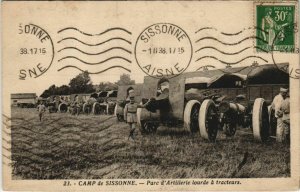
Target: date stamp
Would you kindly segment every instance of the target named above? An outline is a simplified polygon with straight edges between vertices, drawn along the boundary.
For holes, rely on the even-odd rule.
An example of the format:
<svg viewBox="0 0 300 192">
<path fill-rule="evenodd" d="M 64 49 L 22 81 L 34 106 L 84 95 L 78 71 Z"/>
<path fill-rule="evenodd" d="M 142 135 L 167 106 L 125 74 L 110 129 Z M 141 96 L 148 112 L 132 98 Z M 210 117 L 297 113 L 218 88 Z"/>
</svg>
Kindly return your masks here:
<svg viewBox="0 0 300 192">
<path fill-rule="evenodd" d="M 24 80 L 28 78 L 36 78 L 40 76 L 46 72 L 50 67 L 53 61 L 54 57 L 54 48 L 52 40 L 49 34 L 42 28 L 34 24 L 19 24 L 18 33 L 20 39 L 20 43 L 17 49 L 17 56 L 20 63 L 19 76 L 19 80 Z"/>
<path fill-rule="evenodd" d="M 145 29 L 139 36 L 136 42 L 135 47 L 135 57 L 136 61 L 139 66 L 146 74 L 156 78 L 171 78 L 180 74 L 184 72 L 188 67 L 190 63 L 192 58 L 193 50 L 191 41 L 189 37 L 185 31 L 179 27 L 173 24 L 167 23 L 159 23 L 150 26 Z"/>
</svg>

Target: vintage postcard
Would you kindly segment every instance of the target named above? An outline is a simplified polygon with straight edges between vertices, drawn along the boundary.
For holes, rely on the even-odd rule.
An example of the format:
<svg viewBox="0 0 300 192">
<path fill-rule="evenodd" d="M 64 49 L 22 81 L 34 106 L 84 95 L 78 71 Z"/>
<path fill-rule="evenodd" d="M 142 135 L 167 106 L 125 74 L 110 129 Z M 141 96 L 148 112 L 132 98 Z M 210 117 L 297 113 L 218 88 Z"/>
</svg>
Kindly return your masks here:
<svg viewBox="0 0 300 192">
<path fill-rule="evenodd" d="M 224 191 L 246 191 L 299 190 L 300 156 L 300 133 L 299 80 L 300 76 L 299 51 L 299 1 L 226 1 L 202 1 L 6 1 L 2 2 L 2 125 L 2 135 L 3 189 L 9 191 Z"/>
</svg>

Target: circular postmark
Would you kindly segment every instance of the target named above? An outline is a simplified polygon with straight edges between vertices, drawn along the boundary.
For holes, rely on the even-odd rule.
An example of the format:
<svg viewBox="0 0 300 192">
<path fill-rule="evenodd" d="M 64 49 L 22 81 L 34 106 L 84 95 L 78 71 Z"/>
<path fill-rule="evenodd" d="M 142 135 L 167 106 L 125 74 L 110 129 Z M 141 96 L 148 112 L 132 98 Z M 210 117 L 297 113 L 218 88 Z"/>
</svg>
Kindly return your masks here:
<svg viewBox="0 0 300 192">
<path fill-rule="evenodd" d="M 53 42 L 49 34 L 42 28 L 37 25 L 33 24 L 20 24 L 18 30 L 18 39 L 17 53 L 18 57 L 16 58 L 20 64 L 19 73 L 19 79 L 24 80 L 28 78 L 36 78 L 40 76 L 46 72 L 50 67 L 53 61 L 54 57 L 54 49 Z"/>
<path fill-rule="evenodd" d="M 167 23 L 158 23 L 150 26 L 143 30 L 143 32 L 139 36 L 136 42 L 135 47 L 135 57 L 136 61 L 139 66 L 146 74 L 156 78 L 171 78 L 176 76 L 184 72 L 188 67 L 192 59 L 193 50 L 191 41 L 187 34 L 184 30 L 177 26 L 173 24 Z"/>
<path fill-rule="evenodd" d="M 280 39 L 283 34 L 282 30 L 281 32 L 280 30 L 275 36 L 272 43 L 271 48 L 271 54 L 272 60 L 275 66 L 280 70 L 289 74 L 290 78 L 297 79 L 299 79 L 300 77 L 300 69 L 298 65 L 298 67 L 294 67 L 289 65 L 279 65 L 283 62 L 278 62 L 278 60 L 276 61 L 274 53 L 278 52 L 288 54 L 295 54 L 295 58 L 299 58 L 299 48 L 296 47 L 291 49 L 287 48 L 279 50 L 277 49 L 275 45 L 277 40 Z M 297 26 L 296 24 L 286 25 L 284 32 L 284 35 L 288 36 L 297 34 L 298 32 Z"/>
</svg>

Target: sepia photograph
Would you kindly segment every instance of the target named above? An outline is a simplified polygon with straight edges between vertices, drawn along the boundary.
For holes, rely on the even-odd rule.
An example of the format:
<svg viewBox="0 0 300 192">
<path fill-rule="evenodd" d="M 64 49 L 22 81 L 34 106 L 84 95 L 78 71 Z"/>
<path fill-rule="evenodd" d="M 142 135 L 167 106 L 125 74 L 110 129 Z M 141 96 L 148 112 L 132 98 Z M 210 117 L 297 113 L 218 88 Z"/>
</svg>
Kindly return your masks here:
<svg viewBox="0 0 300 192">
<path fill-rule="evenodd" d="M 98 191 L 218 191 L 299 190 L 299 79 L 300 75 L 299 62 L 298 1 L 280 2 L 234 1 L 80 1 L 73 2 L 55 1 L 6 1 L 2 3 L 3 29 L 2 56 L 2 149 L 4 189 L 8 191 L 47 191 L 51 190 Z M 19 12 L 12 12 L 19 7 L 23 7 Z"/>
</svg>

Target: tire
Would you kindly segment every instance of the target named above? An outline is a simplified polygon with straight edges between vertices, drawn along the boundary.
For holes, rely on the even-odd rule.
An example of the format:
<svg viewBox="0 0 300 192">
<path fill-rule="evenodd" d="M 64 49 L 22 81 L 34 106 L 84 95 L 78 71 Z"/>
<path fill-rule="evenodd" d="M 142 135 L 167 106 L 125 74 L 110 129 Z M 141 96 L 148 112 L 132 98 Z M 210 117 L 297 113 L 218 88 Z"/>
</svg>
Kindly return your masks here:
<svg viewBox="0 0 300 192">
<path fill-rule="evenodd" d="M 88 105 L 89 104 L 85 103 L 83 105 L 83 109 L 82 107 L 83 111 L 84 114 L 89 114 L 90 112 L 89 108 L 88 110 Z"/>
<path fill-rule="evenodd" d="M 142 127 L 141 118 L 142 108 L 137 108 L 137 124 L 141 127 Z M 141 105 L 144 103 L 140 102 Z"/>
<path fill-rule="evenodd" d="M 95 115 L 101 114 L 100 113 L 100 104 L 98 102 L 94 102 L 96 103 L 93 103 L 92 109 L 92 113 Z"/>
<path fill-rule="evenodd" d="M 68 106 L 64 103 L 60 103 L 58 107 L 58 112 L 62 113 L 66 113 L 68 110 Z"/>
<path fill-rule="evenodd" d="M 148 134 L 155 133 L 157 131 L 158 125 L 157 123 L 149 121 L 142 121 L 141 124 L 141 130 L 140 128 L 141 133 Z"/>
<path fill-rule="evenodd" d="M 217 136 L 218 128 L 218 121 L 217 110 L 216 106 L 212 100 L 208 99 L 206 101 L 205 99 L 201 105 L 199 113 L 199 123 L 200 133 L 201 137 L 202 137 L 209 140 L 210 141 L 215 141 Z"/>
<path fill-rule="evenodd" d="M 229 137 L 233 137 L 235 135 L 237 127 L 237 123 L 235 122 L 231 122 L 233 123 L 225 124 L 224 127 L 225 125 L 224 130 L 225 135 Z"/>
<path fill-rule="evenodd" d="M 199 130 L 199 123 L 198 119 L 200 107 L 201 105 L 199 101 L 195 100 L 190 100 L 186 105 L 184 111 L 184 129 L 189 132 L 195 132 Z"/>
<path fill-rule="evenodd" d="M 109 104 L 106 104 L 106 115 L 109 115 Z"/>
<path fill-rule="evenodd" d="M 117 116 L 117 112 L 118 104 L 116 104 L 114 110 L 114 116 Z"/>
<path fill-rule="evenodd" d="M 270 123 L 269 128 L 270 126 L 269 131 L 269 135 L 272 136 L 276 136 L 277 120 L 275 116 L 275 110 L 270 108 L 269 111 L 269 125 Z"/>
<path fill-rule="evenodd" d="M 222 127 L 224 132 L 227 137 L 233 137 L 235 134 L 237 129 L 238 121 L 239 121 L 241 125 L 243 123 L 241 119 L 242 118 L 245 116 L 243 114 L 242 117 L 237 114 L 236 112 L 231 112 L 233 113 L 225 114 L 224 115 L 225 121 L 223 125 L 223 127 Z"/>
<path fill-rule="evenodd" d="M 263 142 L 267 140 L 269 136 L 269 115 L 267 105 L 264 99 L 262 98 L 256 98 L 253 106 L 252 119 L 252 123 L 254 139 L 258 141 L 262 141 Z"/>
</svg>

